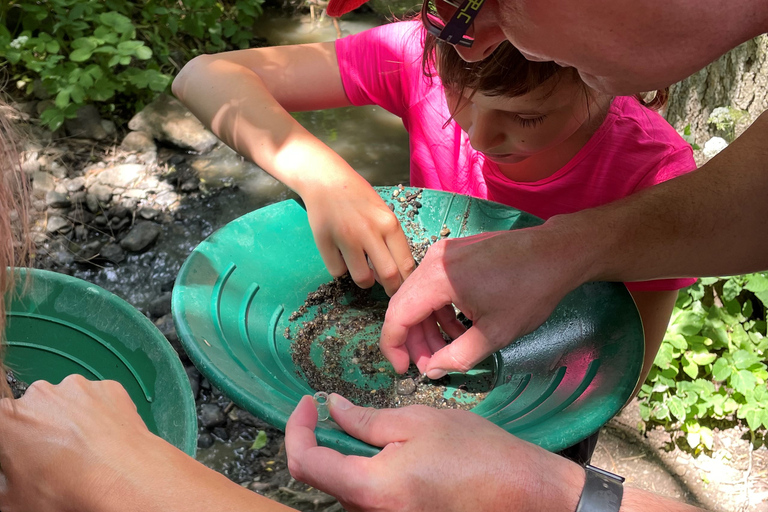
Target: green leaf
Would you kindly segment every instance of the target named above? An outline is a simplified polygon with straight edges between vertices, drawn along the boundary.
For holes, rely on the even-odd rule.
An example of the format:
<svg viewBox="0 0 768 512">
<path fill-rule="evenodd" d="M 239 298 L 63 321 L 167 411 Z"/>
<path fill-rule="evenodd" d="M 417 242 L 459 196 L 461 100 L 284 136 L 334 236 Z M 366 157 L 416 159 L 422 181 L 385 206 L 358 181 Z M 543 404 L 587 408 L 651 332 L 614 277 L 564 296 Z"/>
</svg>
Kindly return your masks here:
<svg viewBox="0 0 768 512">
<path fill-rule="evenodd" d="M 688 343 L 684 335 L 677 333 L 673 333 L 668 335 L 664 339 L 664 341 L 670 343 L 674 347 L 680 350 L 688 350 Z"/>
<path fill-rule="evenodd" d="M 717 359 L 717 355 L 713 353 L 708 352 L 705 347 L 701 347 L 697 350 L 691 351 L 686 352 L 686 355 L 691 361 L 700 366 L 704 366 L 713 362 Z"/>
<path fill-rule="evenodd" d="M 720 381 L 725 381 L 731 374 L 731 368 L 727 361 L 723 356 L 715 361 L 712 370 L 712 375 L 715 380 Z"/>
<path fill-rule="evenodd" d="M 738 369 L 746 369 L 756 363 L 760 363 L 761 362 L 760 358 L 751 353 L 746 350 L 741 349 L 733 353 L 733 358 L 734 366 Z"/>
<path fill-rule="evenodd" d="M 754 404 L 746 404 L 740 408 L 738 416 L 746 420 L 749 427 L 752 431 L 756 431 L 762 425 L 764 409 Z"/>
<path fill-rule="evenodd" d="M 65 108 L 70 104 L 70 94 L 71 88 L 67 86 L 67 88 L 60 90 L 55 99 L 55 103 L 56 107 L 63 110 Z"/>
<path fill-rule="evenodd" d="M 143 60 L 147 60 L 151 58 L 153 54 L 152 50 L 146 46 L 141 46 L 135 51 L 135 55 L 138 59 Z"/>
<path fill-rule="evenodd" d="M 699 432 L 701 442 L 707 449 L 711 451 L 713 447 L 713 434 L 711 430 L 707 427 L 702 426 Z"/>
<path fill-rule="evenodd" d="M 757 383 L 757 380 L 750 370 L 739 370 L 731 375 L 729 382 L 732 387 L 739 393 L 745 394 L 753 389 Z"/>
<path fill-rule="evenodd" d="M 674 396 L 669 398 L 666 403 L 667 403 L 670 413 L 674 416 L 681 421 L 685 420 L 686 416 L 686 408 L 683 402 L 680 398 Z"/>
<path fill-rule="evenodd" d="M 91 58 L 93 54 L 93 50 L 88 49 L 84 48 L 73 50 L 70 54 L 70 59 L 74 62 L 82 62 L 86 61 Z"/>
<path fill-rule="evenodd" d="M 99 16 L 99 20 L 102 24 L 110 26 L 118 33 L 125 33 L 134 30 L 134 27 L 130 19 L 114 11 L 109 11 L 111 12 L 104 13 Z"/>
<path fill-rule="evenodd" d="M 251 450 L 258 450 L 265 447 L 268 443 L 268 439 L 265 430 L 260 430 L 251 446 Z"/>
<path fill-rule="evenodd" d="M 682 363 L 682 369 L 687 375 L 693 379 L 697 378 L 698 372 L 698 365 L 694 362 L 688 357 L 689 352 L 685 352 L 687 353 L 683 356 Z"/>
<path fill-rule="evenodd" d="M 742 286 L 740 282 L 741 278 L 730 278 L 724 283 L 723 288 L 723 294 L 722 298 L 726 301 L 731 301 L 735 299 L 741 292 Z"/>
<path fill-rule="evenodd" d="M 753 292 L 764 292 L 768 291 L 768 278 L 765 274 L 761 273 L 754 273 L 746 276 L 746 283 L 744 287 L 746 289 Z"/>
</svg>

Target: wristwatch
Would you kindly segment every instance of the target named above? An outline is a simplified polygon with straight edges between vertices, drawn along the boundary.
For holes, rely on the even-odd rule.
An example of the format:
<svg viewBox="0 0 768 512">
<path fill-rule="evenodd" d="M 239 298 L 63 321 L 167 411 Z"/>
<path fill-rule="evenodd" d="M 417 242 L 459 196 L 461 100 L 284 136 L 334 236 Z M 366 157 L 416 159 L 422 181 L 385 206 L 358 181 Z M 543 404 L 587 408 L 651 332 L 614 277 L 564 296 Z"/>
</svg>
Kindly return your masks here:
<svg viewBox="0 0 768 512">
<path fill-rule="evenodd" d="M 585 464 L 586 480 L 575 512 L 619 512 L 623 494 L 623 486 L 624 478 L 599 468 Z"/>
</svg>

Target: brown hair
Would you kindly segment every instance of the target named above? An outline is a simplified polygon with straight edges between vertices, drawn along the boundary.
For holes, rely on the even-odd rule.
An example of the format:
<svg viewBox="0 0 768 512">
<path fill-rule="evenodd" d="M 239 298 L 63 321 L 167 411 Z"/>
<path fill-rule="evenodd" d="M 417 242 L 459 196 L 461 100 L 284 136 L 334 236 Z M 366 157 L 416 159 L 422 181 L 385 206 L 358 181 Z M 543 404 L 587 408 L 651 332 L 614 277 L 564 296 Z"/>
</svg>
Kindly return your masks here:
<svg viewBox="0 0 768 512">
<path fill-rule="evenodd" d="M 424 74 L 430 78 L 436 75 L 430 70 L 435 70 L 445 88 L 457 93 L 460 99 L 469 90 L 469 96 L 476 91 L 488 96 L 505 96 L 514 97 L 526 94 L 546 84 L 553 90 L 560 80 L 571 80 L 581 85 L 585 94 L 590 94 L 591 89 L 583 82 L 575 68 L 559 66 L 553 62 L 537 62 L 529 61 L 508 41 L 503 41 L 490 56 L 480 62 L 465 62 L 455 50 L 424 30 L 424 50 L 422 65 Z M 669 88 L 656 92 L 649 101 L 644 94 L 634 95 L 642 105 L 652 109 L 661 109 L 667 103 Z"/>
<path fill-rule="evenodd" d="M 0 101 L 0 398 L 10 396 L 10 389 L 6 381 L 5 368 L 2 362 L 2 342 L 5 330 L 5 309 L 6 295 L 14 282 L 13 268 L 24 265 L 30 252 L 30 240 L 28 228 L 28 183 L 21 167 L 17 143 L 18 137 L 11 120 L 14 115 L 13 109 Z"/>
</svg>

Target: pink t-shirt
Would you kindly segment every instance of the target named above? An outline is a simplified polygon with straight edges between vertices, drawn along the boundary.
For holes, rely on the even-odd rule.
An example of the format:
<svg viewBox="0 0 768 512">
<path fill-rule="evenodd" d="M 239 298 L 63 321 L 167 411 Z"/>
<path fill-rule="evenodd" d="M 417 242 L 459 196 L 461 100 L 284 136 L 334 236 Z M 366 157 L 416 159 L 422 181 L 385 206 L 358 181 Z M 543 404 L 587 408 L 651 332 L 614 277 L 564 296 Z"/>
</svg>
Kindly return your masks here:
<svg viewBox="0 0 768 512">
<path fill-rule="evenodd" d="M 450 115 L 439 77 L 425 77 L 422 72 L 423 30 L 419 21 L 388 24 L 338 40 L 335 45 L 344 90 L 354 105 L 378 105 L 401 118 L 410 138 L 410 185 L 454 192 L 491 200 L 508 205 L 546 219 L 554 215 L 569 213 L 606 204 L 695 169 L 691 148 L 659 114 L 644 107 L 633 97 L 615 97 L 602 125 L 583 148 L 563 167 L 547 178 L 533 182 L 516 182 L 504 176 L 496 164 L 471 147 L 468 135 L 453 121 L 446 123 Z M 630 290 L 675 290 L 692 284 L 696 279 L 669 279 L 626 284 Z"/>
</svg>

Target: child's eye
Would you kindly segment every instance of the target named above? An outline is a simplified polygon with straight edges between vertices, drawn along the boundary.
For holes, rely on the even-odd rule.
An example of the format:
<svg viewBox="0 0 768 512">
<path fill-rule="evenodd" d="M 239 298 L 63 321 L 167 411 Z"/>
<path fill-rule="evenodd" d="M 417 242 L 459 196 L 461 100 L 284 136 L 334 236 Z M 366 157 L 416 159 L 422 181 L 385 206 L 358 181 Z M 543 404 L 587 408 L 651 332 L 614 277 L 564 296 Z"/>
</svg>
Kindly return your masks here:
<svg viewBox="0 0 768 512">
<path fill-rule="evenodd" d="M 534 118 L 526 118 L 515 115 L 514 118 L 519 123 L 521 127 L 528 128 L 534 127 L 540 125 L 547 117 L 544 115 Z"/>
</svg>

